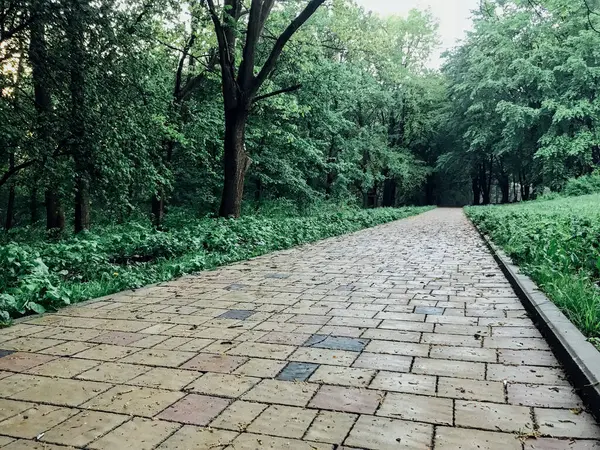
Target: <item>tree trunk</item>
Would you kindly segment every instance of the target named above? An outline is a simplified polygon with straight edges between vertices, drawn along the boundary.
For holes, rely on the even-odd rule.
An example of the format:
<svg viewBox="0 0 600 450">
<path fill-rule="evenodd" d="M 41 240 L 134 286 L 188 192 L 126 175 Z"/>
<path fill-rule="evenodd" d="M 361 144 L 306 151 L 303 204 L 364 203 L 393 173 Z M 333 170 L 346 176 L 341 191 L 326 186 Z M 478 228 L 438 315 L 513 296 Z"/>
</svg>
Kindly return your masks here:
<svg viewBox="0 0 600 450">
<path fill-rule="evenodd" d="M 84 61 L 85 57 L 84 40 L 86 0 L 71 0 L 70 4 L 71 8 L 67 20 L 67 30 L 70 54 L 70 78 L 71 110 L 69 127 L 71 134 L 71 148 L 75 165 L 75 189 L 74 226 L 75 234 L 87 229 L 90 225 L 89 178 L 89 150 L 86 144 L 85 93 L 85 66 Z"/>
<path fill-rule="evenodd" d="M 479 180 L 479 175 L 472 177 L 472 183 L 473 201 L 473 205 L 480 205 L 481 199 L 481 192 Z"/>
<path fill-rule="evenodd" d="M 382 207 L 396 207 L 396 196 L 397 184 L 395 180 L 391 179 L 387 179 L 384 181 L 383 202 Z"/>
<path fill-rule="evenodd" d="M 37 187 L 33 187 L 31 190 L 30 197 L 30 218 L 31 224 L 33 224 L 37 223 L 39 219 L 38 214 L 38 194 Z"/>
<path fill-rule="evenodd" d="M 500 186 L 501 194 L 501 203 L 503 204 L 510 203 L 510 179 L 508 174 L 503 174 L 498 178 L 498 182 Z"/>
<path fill-rule="evenodd" d="M 524 201 L 526 201 L 530 200 L 531 196 L 531 186 L 528 184 L 524 184 L 526 185 L 522 185 L 522 200 Z"/>
<path fill-rule="evenodd" d="M 435 194 L 436 186 L 436 179 L 434 174 L 430 174 L 427 178 L 425 187 L 426 191 L 425 195 L 426 195 L 425 202 L 426 200 L 426 205 L 436 205 L 437 203 Z"/>
<path fill-rule="evenodd" d="M 245 108 L 239 108 L 226 112 L 225 127 L 224 158 L 224 186 L 219 215 L 222 217 L 240 217 L 243 197 L 245 175 L 251 162 L 245 151 L 245 138 L 246 122 L 248 114 Z"/>
<path fill-rule="evenodd" d="M 39 138 L 40 144 L 43 148 L 42 153 L 45 160 L 52 157 L 51 150 L 52 134 L 51 127 L 52 99 L 50 95 L 47 56 L 47 52 L 44 23 L 40 17 L 43 7 L 43 0 L 34 1 L 33 14 L 39 17 L 31 25 L 29 56 L 32 68 L 32 78 L 34 90 L 35 107 L 37 111 L 37 122 L 39 130 Z M 47 229 L 64 228 L 64 214 L 58 193 L 58 184 L 50 182 L 50 186 L 46 189 L 45 194 L 46 217 Z"/>
<path fill-rule="evenodd" d="M 14 216 L 15 192 L 15 184 L 14 179 L 10 184 L 6 213 L 5 228 L 6 232 L 12 228 Z M 13 151 L 9 155 L 9 168 L 13 170 L 15 162 L 15 157 Z"/>
<path fill-rule="evenodd" d="M 48 230 L 56 229 L 63 230 L 65 225 L 65 215 L 57 192 L 49 189 L 45 193 L 45 204 L 46 210 L 47 226 L 46 226 Z"/>
<path fill-rule="evenodd" d="M 75 202 L 74 229 L 75 233 L 79 233 L 90 228 L 90 210 L 89 187 L 89 181 L 87 180 L 85 171 L 82 168 L 81 171 L 78 170 L 75 183 Z"/>
</svg>

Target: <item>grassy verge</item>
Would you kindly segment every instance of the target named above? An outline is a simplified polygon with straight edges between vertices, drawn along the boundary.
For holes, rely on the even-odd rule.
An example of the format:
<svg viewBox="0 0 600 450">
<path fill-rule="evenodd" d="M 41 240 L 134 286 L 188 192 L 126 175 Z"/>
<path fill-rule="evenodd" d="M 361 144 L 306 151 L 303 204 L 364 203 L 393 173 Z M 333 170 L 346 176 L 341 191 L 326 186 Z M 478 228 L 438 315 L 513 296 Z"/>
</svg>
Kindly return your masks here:
<svg viewBox="0 0 600 450">
<path fill-rule="evenodd" d="M 546 293 L 549 297 L 597 347 L 600 342 L 600 194 L 544 201 L 530 202 L 515 205 L 466 208 L 467 214 L 473 222 L 509 255 Z"/>
<path fill-rule="evenodd" d="M 325 238 L 344 234 L 422 213 L 431 208 L 410 208 L 364 210 L 328 207 L 304 216 L 290 216 L 281 213 L 269 216 L 248 216 L 237 220 L 217 219 L 195 219 L 179 214 L 167 219 L 167 231 L 156 231 L 147 223 L 142 221 L 116 226 L 106 226 L 79 236 L 51 242 L 39 237 L 33 241 L 35 232 L 15 234 L 14 240 L 0 247 L 0 325 L 9 324 L 12 318 L 35 312 L 39 313 L 84 300 L 179 277 L 186 274 L 200 271 Z"/>
</svg>

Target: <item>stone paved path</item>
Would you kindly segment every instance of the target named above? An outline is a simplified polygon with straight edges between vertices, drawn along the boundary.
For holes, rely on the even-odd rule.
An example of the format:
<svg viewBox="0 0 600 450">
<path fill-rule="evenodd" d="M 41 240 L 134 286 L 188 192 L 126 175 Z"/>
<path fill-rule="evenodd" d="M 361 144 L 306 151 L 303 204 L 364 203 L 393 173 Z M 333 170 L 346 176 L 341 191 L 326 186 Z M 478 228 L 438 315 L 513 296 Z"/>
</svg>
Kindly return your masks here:
<svg viewBox="0 0 600 450">
<path fill-rule="evenodd" d="M 0 447 L 4 450 L 85 448 L 98 449 L 196 449 L 259 450 L 392 449 L 564 450 L 599 449 L 600 431 L 592 417 L 584 411 L 555 359 L 477 235 L 460 210 L 439 210 L 414 218 L 260 258 L 155 287 L 109 297 L 23 322 L 0 333 Z"/>
</svg>

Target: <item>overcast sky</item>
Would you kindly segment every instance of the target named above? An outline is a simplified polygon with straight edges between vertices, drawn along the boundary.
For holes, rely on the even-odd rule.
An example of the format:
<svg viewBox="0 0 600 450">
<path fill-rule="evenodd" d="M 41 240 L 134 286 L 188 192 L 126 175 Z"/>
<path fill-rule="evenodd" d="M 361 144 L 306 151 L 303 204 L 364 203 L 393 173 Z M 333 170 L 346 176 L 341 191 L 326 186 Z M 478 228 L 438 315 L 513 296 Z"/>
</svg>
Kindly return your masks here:
<svg viewBox="0 0 600 450">
<path fill-rule="evenodd" d="M 430 8 L 440 23 L 440 33 L 442 41 L 442 46 L 429 64 L 433 67 L 439 67 L 441 63 L 440 55 L 444 51 L 455 46 L 457 42 L 464 36 L 465 31 L 471 28 L 470 11 L 478 7 L 479 0 L 356 0 L 368 10 L 372 10 L 384 15 L 389 14 L 406 14 L 410 9 L 414 8 L 423 9 Z"/>
</svg>

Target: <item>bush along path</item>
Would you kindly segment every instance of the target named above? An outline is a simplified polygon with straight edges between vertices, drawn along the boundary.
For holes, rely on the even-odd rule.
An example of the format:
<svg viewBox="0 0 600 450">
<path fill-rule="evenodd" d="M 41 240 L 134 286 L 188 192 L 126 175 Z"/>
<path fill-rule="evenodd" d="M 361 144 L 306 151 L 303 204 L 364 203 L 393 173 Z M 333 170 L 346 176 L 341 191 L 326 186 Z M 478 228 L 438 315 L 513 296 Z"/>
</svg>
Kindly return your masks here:
<svg viewBox="0 0 600 450">
<path fill-rule="evenodd" d="M 507 206 L 472 207 L 465 210 L 473 222 L 511 257 L 540 287 L 548 296 L 591 341 L 600 349 L 600 208 L 600 194 L 525 203 Z"/>
<path fill-rule="evenodd" d="M 541 336 L 483 242 L 460 209 L 437 209 L 413 218 L 257 258 L 147 288 L 119 293 L 44 316 L 29 317 L 14 326 L 0 331 L 0 408 L 0 445 L 8 441 L 7 449 L 41 448 L 126 449 L 139 442 L 152 449 L 305 450 L 363 449 L 376 450 L 567 450 L 596 450 L 600 444 L 600 430 L 573 388 L 545 340 Z"/>
<path fill-rule="evenodd" d="M 14 318 L 31 313 L 40 313 L 84 300 L 179 277 L 183 275 L 254 257 L 272 251 L 286 249 L 301 244 L 356 231 L 425 212 L 431 207 L 406 207 L 368 210 L 350 209 L 317 212 L 309 216 L 287 217 L 283 215 L 272 217 L 250 216 L 235 220 L 225 219 L 177 220 L 168 231 L 156 231 L 147 223 L 136 223 L 118 227 L 109 227 L 58 242 L 40 241 L 30 244 L 12 242 L 0 247 L 0 324 L 7 325 Z"/>
</svg>

